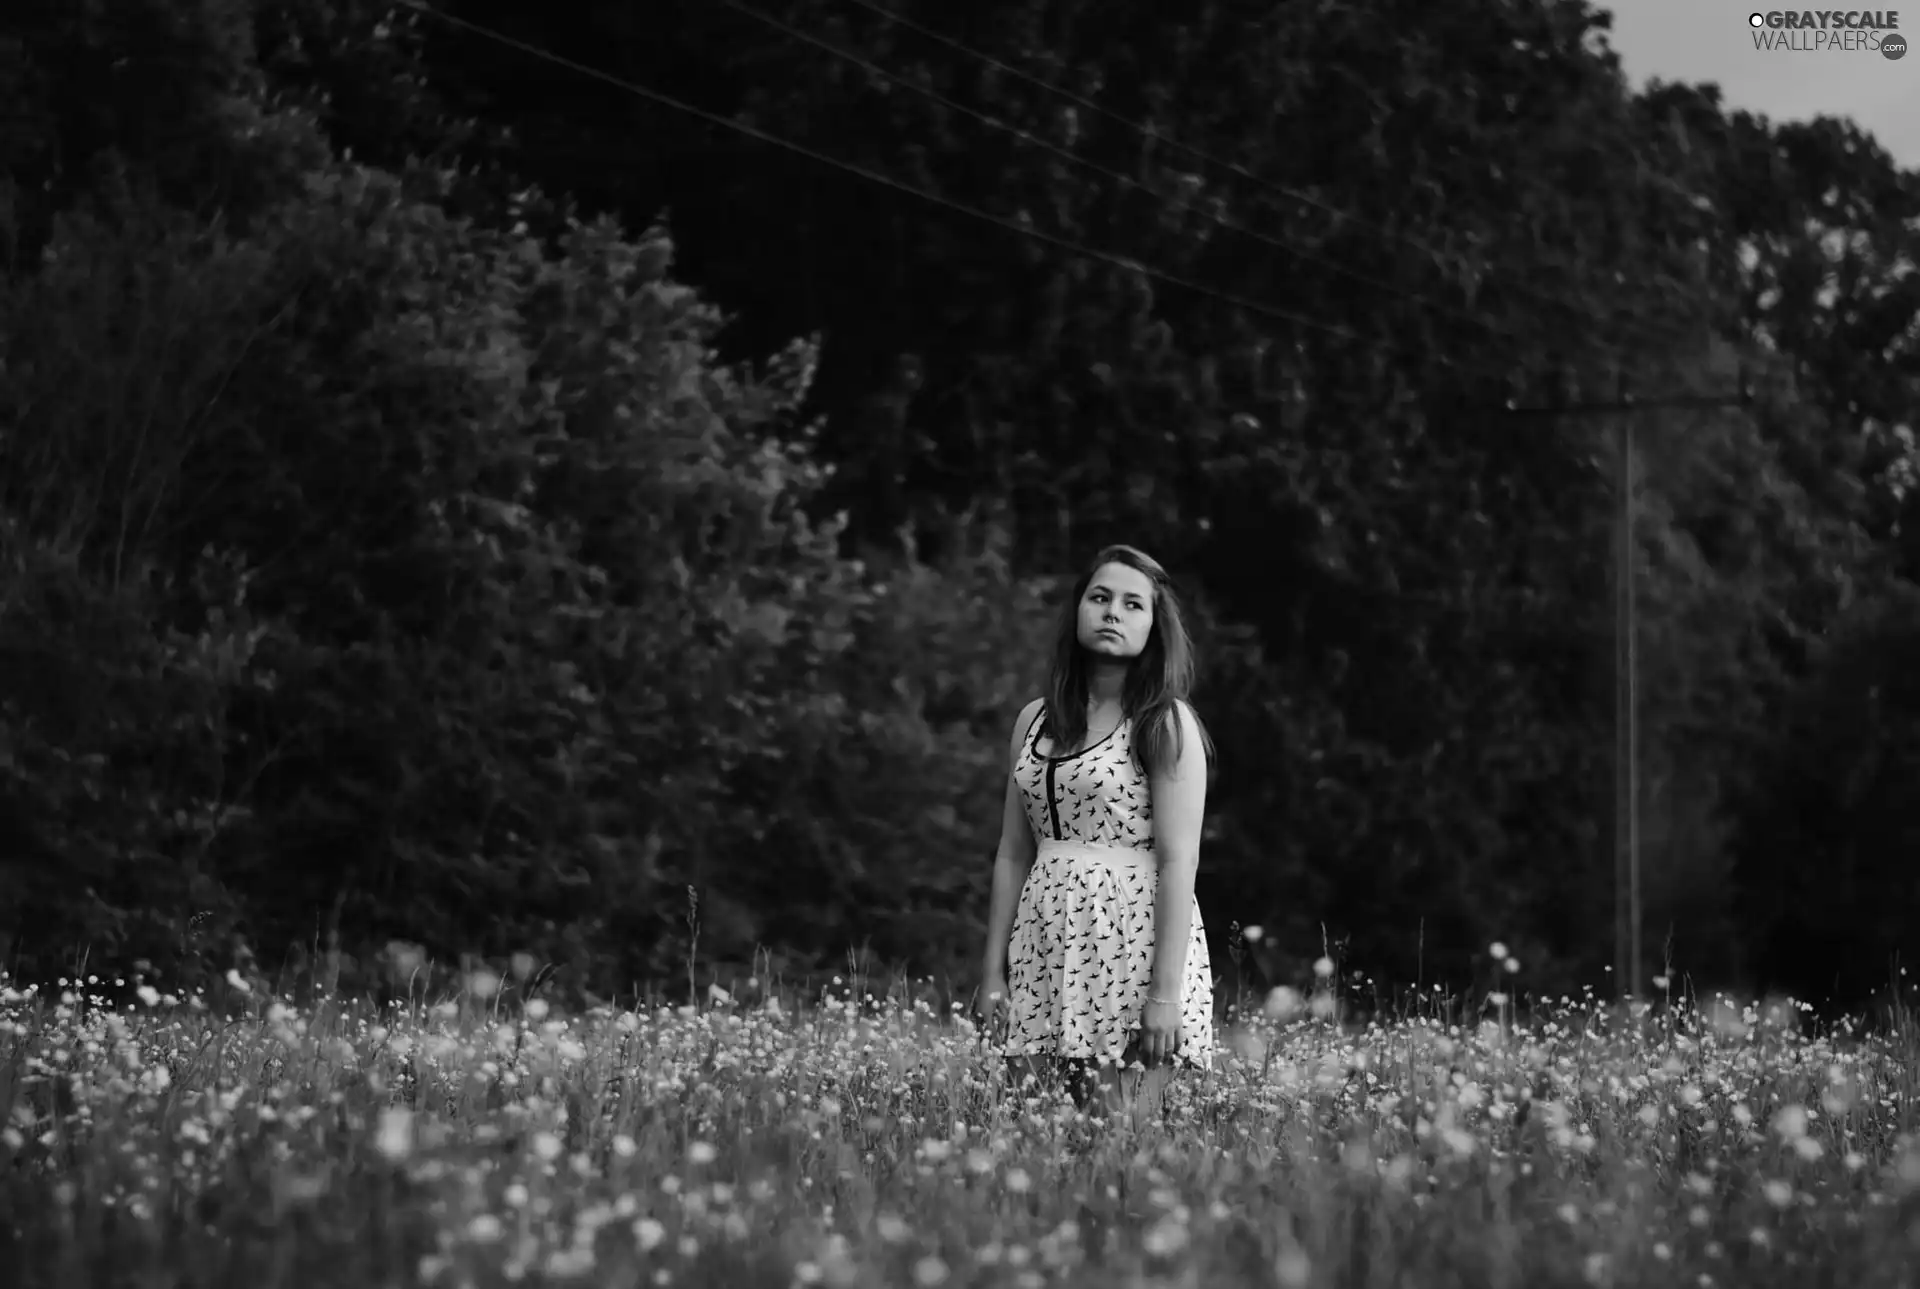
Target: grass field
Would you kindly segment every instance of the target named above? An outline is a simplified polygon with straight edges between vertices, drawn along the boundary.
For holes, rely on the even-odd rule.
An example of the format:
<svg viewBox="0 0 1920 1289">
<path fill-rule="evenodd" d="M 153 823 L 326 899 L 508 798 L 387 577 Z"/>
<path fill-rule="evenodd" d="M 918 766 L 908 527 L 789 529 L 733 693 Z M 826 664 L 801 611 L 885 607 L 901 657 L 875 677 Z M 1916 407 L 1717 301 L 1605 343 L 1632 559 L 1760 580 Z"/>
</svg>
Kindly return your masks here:
<svg viewBox="0 0 1920 1289">
<path fill-rule="evenodd" d="M 217 999 L 170 997 L 125 980 L 75 980 L 53 993 L 0 989 L 0 1261 L 26 1286 L 718 1285 L 1307 1286 L 1886 1286 L 1910 1284 L 1920 1263 L 1920 1151 L 1913 1147 L 1915 1067 L 1902 1038 L 1809 1033 L 1797 1008 L 1659 1007 L 1631 1020 L 1576 1000 L 1519 1020 L 1495 1002 L 1468 1026 L 1427 1018 L 1357 1026 L 1286 992 L 1247 1023 L 1222 1029 L 1216 1073 L 1177 1085 L 1165 1115 L 1145 1127 L 1091 1122 L 1049 1093 L 1013 1090 L 969 1023 L 897 987 L 879 998 L 844 983 L 798 1005 L 755 982 L 692 1007 L 556 1015 L 485 973 L 456 995 L 378 1013 L 325 1000 L 299 1008 L 241 980 Z"/>
</svg>

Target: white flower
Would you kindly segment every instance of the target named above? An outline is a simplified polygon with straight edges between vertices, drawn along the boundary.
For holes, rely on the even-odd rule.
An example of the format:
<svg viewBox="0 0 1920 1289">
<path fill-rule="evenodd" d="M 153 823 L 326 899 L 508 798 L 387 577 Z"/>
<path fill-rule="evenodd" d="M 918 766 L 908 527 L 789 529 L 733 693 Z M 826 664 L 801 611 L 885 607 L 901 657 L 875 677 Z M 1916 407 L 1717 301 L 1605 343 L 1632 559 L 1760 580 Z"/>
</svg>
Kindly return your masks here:
<svg viewBox="0 0 1920 1289">
<path fill-rule="evenodd" d="M 1305 1001 L 1297 990 L 1283 985 L 1270 990 L 1262 1010 L 1268 1019 L 1284 1022 L 1298 1015 L 1305 1005 Z"/>
<path fill-rule="evenodd" d="M 378 1151 L 390 1161 L 403 1160 L 411 1154 L 414 1143 L 414 1136 L 412 1112 L 406 1108 L 390 1107 L 382 1111 L 379 1120 L 375 1144 Z"/>
<path fill-rule="evenodd" d="M 1148 1255 L 1155 1257 L 1170 1257 L 1185 1247 L 1188 1242 L 1188 1230 L 1170 1214 L 1157 1222 L 1146 1233 L 1143 1243 Z"/>
</svg>

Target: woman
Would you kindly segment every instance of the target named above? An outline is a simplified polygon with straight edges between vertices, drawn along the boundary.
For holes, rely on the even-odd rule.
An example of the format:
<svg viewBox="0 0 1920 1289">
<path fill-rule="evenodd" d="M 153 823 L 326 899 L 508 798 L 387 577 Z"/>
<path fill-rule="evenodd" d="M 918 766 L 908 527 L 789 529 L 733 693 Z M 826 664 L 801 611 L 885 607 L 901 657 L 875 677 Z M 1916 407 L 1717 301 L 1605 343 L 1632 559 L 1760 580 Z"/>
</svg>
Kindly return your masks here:
<svg viewBox="0 0 1920 1289">
<path fill-rule="evenodd" d="M 1210 1069 L 1213 1048 L 1211 963 L 1193 890 L 1212 745 L 1187 700 L 1194 653 L 1165 569 L 1144 553 L 1123 544 L 1104 549 L 1078 581 L 1064 612 L 1047 697 L 1029 702 L 1015 723 L 983 962 L 982 1011 L 992 1031 L 1004 1025 L 1007 1057 L 1014 1075 L 1062 1073 L 1083 1108 L 1095 1086 L 1133 1102 L 1162 1093 L 1176 1066 Z"/>
</svg>

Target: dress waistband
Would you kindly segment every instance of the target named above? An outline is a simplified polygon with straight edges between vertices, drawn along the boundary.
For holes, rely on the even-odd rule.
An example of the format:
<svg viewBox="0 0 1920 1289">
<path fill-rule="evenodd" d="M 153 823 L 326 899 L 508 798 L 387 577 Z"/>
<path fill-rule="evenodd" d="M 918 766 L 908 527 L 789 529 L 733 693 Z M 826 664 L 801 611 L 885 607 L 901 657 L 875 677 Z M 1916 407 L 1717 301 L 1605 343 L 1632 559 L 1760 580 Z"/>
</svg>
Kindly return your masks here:
<svg viewBox="0 0 1920 1289">
<path fill-rule="evenodd" d="M 1052 858 L 1061 858 L 1117 866 L 1157 868 L 1157 856 L 1153 850 L 1100 844 L 1042 839 L 1037 845 L 1036 862 Z"/>
</svg>

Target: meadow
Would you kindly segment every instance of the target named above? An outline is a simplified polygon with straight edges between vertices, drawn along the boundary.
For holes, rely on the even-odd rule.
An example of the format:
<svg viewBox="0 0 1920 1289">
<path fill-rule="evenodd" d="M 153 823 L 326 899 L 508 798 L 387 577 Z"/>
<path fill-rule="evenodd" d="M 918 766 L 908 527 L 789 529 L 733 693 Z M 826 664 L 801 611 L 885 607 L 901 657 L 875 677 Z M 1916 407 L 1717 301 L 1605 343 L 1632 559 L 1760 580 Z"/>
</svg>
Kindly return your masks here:
<svg viewBox="0 0 1920 1289">
<path fill-rule="evenodd" d="M 303 992 L 302 1001 L 235 973 L 221 989 L 178 996 L 132 978 L 85 976 L 45 990 L 0 983 L 0 1257 L 22 1286 L 837 1286 L 1395 1286 L 1869 1286 L 1909 1284 L 1920 1260 L 1913 1054 L 1898 1029 L 1814 1028 L 1800 1005 L 1665 1000 L 1624 1011 L 1576 997 L 1517 1011 L 1502 992 L 1392 1020 L 1350 1021 L 1326 979 L 1274 993 L 1221 1029 L 1215 1071 L 1177 1083 L 1163 1111 L 1140 1123 L 1086 1116 L 1048 1087 L 1009 1087 L 1002 1064 L 958 1005 L 933 1002 L 926 984 L 836 979 L 803 996 L 761 977 L 708 987 L 698 1005 L 598 1006 L 563 1015 L 528 992 L 522 968 L 462 971 L 451 986 L 381 1008 Z"/>
</svg>

